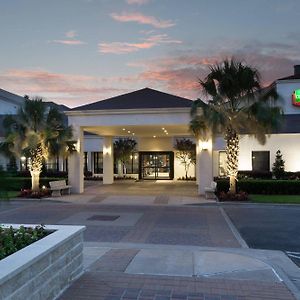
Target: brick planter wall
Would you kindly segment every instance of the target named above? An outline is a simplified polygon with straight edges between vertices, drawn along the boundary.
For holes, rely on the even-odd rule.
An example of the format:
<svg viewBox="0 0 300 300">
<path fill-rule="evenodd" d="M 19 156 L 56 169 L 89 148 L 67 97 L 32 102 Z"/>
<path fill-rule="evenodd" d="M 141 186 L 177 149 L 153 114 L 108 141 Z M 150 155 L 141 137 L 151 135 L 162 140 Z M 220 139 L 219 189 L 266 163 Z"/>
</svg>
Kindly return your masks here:
<svg viewBox="0 0 300 300">
<path fill-rule="evenodd" d="M 64 291 L 69 286 L 71 282 L 82 274 L 83 270 L 83 236 L 84 226 L 64 226 L 48 225 L 46 229 L 55 231 L 44 238 L 24 248 L 0 261 L 0 299 L 23 299 L 37 300 L 54 299 Z M 16 224 L 5 225 L 12 226 L 16 228 L 20 226 Z M 23 225 L 28 227 L 37 225 Z"/>
</svg>

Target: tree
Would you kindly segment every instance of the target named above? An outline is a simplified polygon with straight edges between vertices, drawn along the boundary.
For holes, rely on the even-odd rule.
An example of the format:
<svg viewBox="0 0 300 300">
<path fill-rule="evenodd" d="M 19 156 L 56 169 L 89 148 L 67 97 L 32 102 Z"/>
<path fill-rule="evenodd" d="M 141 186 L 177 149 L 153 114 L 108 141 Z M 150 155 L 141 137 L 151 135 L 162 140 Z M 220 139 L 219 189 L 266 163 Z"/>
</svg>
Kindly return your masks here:
<svg viewBox="0 0 300 300">
<path fill-rule="evenodd" d="M 275 179 L 279 179 L 283 178 L 285 170 L 285 162 L 282 158 L 282 155 L 280 150 L 279 149 L 276 153 L 275 162 L 274 161 L 272 169 L 273 175 L 277 178 Z"/>
<path fill-rule="evenodd" d="M 266 141 L 266 135 L 279 127 L 282 113 L 281 107 L 277 105 L 278 96 L 273 85 L 266 88 L 261 87 L 259 71 L 251 67 L 233 59 L 226 59 L 221 63 L 210 66 L 210 72 L 207 77 L 199 82 L 205 94 L 211 99 L 206 103 L 199 99 L 194 102 L 191 111 L 192 119 L 190 125 L 191 130 L 200 138 L 204 135 L 207 135 L 209 131 L 213 134 L 220 134 L 224 136 L 226 142 L 227 170 L 230 181 L 230 192 L 236 193 L 236 182 L 238 171 L 239 139 L 239 134 L 248 134 L 252 135 L 263 145 Z"/>
<path fill-rule="evenodd" d="M 114 142 L 114 155 L 116 160 L 118 164 L 118 175 L 121 176 L 123 175 L 123 171 L 125 163 L 129 161 L 130 157 L 136 149 L 137 142 L 133 139 L 129 138 L 120 138 Z"/>
<path fill-rule="evenodd" d="M 176 139 L 176 143 L 175 143 L 174 147 L 176 151 L 176 158 L 178 158 L 184 166 L 185 170 L 185 177 L 187 180 L 188 176 L 188 172 L 191 165 L 196 163 L 196 144 L 192 141 L 189 139 L 182 138 L 184 139 Z"/>
<path fill-rule="evenodd" d="M 71 141 L 72 135 L 72 127 L 64 125 L 63 116 L 56 108 L 49 108 L 41 98 L 36 98 L 32 100 L 26 95 L 23 106 L 18 110 L 17 115 L 7 115 L 4 120 L 3 124 L 5 131 L 5 141 L 0 144 L 0 150 L 7 155 L 13 156 L 19 158 L 24 156 L 28 158 L 30 172 L 32 180 L 32 192 L 39 192 L 39 179 L 43 164 L 47 158 L 54 157 L 58 155 L 66 156 L 75 150 L 74 141 Z"/>
</svg>

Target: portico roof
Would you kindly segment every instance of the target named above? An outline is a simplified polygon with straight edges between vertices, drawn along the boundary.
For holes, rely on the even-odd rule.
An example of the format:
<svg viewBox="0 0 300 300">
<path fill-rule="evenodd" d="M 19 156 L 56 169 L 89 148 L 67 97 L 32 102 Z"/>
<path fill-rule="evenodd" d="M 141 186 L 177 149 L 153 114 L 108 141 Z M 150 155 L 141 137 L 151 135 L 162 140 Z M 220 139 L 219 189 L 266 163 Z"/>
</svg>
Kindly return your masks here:
<svg viewBox="0 0 300 300">
<path fill-rule="evenodd" d="M 149 88 L 144 88 L 139 90 L 129 93 L 121 95 L 104 100 L 81 106 L 72 109 L 72 111 L 100 110 L 128 109 L 137 109 L 170 108 L 180 108 L 191 107 L 193 101 L 185 98 L 173 95 Z"/>
</svg>

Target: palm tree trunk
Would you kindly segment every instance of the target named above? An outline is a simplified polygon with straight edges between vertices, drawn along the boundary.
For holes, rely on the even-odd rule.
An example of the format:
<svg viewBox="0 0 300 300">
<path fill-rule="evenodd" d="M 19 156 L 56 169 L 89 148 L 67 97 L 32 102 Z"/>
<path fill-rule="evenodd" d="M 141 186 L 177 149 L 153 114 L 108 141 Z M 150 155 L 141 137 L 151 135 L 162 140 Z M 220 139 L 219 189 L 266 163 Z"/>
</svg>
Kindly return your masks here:
<svg viewBox="0 0 300 300">
<path fill-rule="evenodd" d="M 40 170 L 34 170 L 30 171 L 31 175 L 32 185 L 32 192 L 38 192 L 39 190 L 40 172 L 41 174 Z"/>
<path fill-rule="evenodd" d="M 229 192 L 235 194 L 236 192 L 236 183 L 238 171 L 238 165 L 239 145 L 239 138 L 235 130 L 229 129 L 228 130 L 226 136 L 226 141 L 227 143 L 226 147 L 227 163 L 227 169 L 228 175 L 230 179 L 230 185 Z"/>
</svg>

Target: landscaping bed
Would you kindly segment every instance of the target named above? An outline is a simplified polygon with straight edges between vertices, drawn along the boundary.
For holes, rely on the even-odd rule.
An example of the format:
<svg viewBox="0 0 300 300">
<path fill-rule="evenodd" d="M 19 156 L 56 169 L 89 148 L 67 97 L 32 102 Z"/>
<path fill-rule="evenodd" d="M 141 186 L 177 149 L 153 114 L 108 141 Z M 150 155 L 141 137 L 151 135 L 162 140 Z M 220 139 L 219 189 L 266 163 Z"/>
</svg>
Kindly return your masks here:
<svg viewBox="0 0 300 300">
<path fill-rule="evenodd" d="M 258 203 L 269 203 L 288 204 L 300 204 L 300 195 L 250 195 L 249 198 L 251 202 Z"/>
<path fill-rule="evenodd" d="M 256 194 L 277 195 L 300 195 L 300 180 L 287 180 L 265 179 L 241 179 L 237 181 L 237 190 L 241 192 L 245 192 L 249 194 Z M 229 179 L 216 179 L 217 185 L 217 196 L 222 192 L 227 192 L 229 189 Z"/>
<path fill-rule="evenodd" d="M 83 236 L 84 226 L 70 226 L 48 225 L 44 229 L 48 234 L 42 238 L 3 258 L 0 262 L 0 273 L 1 299 L 35 299 L 39 300 L 50 299 L 56 299 L 71 283 L 75 279 L 82 274 L 83 268 Z M 2 227 L 8 229 L 12 228 L 17 232 L 22 225 L 15 224 L 9 225 L 4 224 Z M 23 225 L 24 228 L 36 227 L 36 225 Z"/>
<path fill-rule="evenodd" d="M 50 232 L 45 230 L 44 226 L 28 227 L 21 226 L 18 228 L 14 228 L 11 226 L 7 228 L 0 226 L 0 260 L 8 256 L 29 245 L 48 235 Z"/>
</svg>

